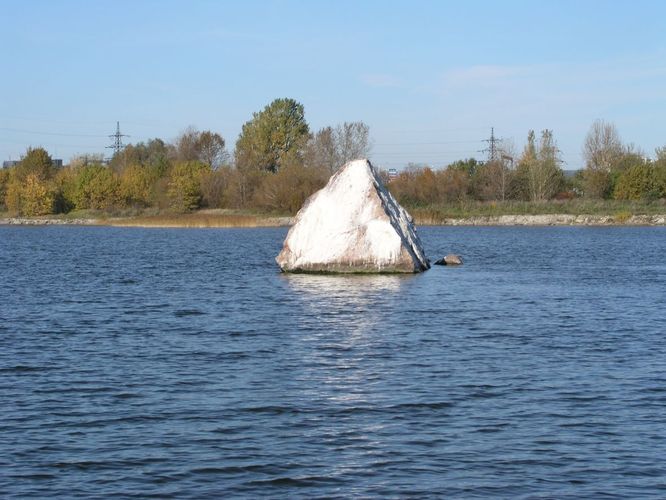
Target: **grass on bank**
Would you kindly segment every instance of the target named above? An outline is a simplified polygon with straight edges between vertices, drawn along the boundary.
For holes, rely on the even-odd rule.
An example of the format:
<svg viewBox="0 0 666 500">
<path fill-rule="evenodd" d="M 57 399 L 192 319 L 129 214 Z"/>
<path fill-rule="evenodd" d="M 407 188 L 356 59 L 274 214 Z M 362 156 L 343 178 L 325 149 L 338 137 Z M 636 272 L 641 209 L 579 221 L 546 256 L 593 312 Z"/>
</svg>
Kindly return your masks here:
<svg viewBox="0 0 666 500">
<path fill-rule="evenodd" d="M 468 201 L 459 203 L 443 204 L 421 207 L 406 207 L 418 224 L 435 224 L 450 219 L 459 219 L 475 217 L 496 217 L 504 215 L 578 215 L 609 216 L 626 220 L 635 215 L 660 215 L 666 213 L 666 200 L 660 200 L 652 202 L 639 202 L 631 201 L 574 199 L 561 201 L 555 200 L 541 203 L 533 202 L 508 201 L 500 202 L 488 202 Z"/>
<path fill-rule="evenodd" d="M 103 223 L 114 226 L 149 227 L 171 227 L 204 228 L 247 227 L 286 226 L 291 222 L 289 217 L 238 210 L 209 209 L 186 213 L 146 213 L 130 216 L 116 215 L 103 220 Z"/>
<path fill-rule="evenodd" d="M 19 217 L 20 219 L 33 220 L 57 220 L 74 223 L 81 221 L 86 221 L 103 225 L 130 227 L 174 227 L 197 228 L 254 227 L 270 227 L 285 226 L 291 224 L 291 217 L 286 215 L 263 213 L 244 210 L 206 209 L 185 213 L 179 213 L 154 209 L 124 209 L 107 211 L 97 210 L 78 210 L 63 214 L 58 214 L 34 217 Z M 0 212 L 0 220 L 14 218 L 12 214 Z"/>
<path fill-rule="evenodd" d="M 611 216 L 620 224 L 636 215 L 666 215 L 666 200 L 638 202 L 634 201 L 573 199 L 560 201 L 555 200 L 541 203 L 511 201 L 499 202 L 489 202 L 467 201 L 459 203 L 441 204 L 429 206 L 405 206 L 419 225 L 435 225 L 444 223 L 447 219 L 462 219 L 476 217 L 496 217 L 504 215 L 545 215 L 549 214 Z M 126 209 L 106 211 L 92 210 L 78 210 L 63 214 L 35 217 L 34 219 L 56 219 L 68 221 L 81 220 L 94 220 L 105 225 L 147 227 L 191 227 L 195 228 L 216 227 L 250 227 L 283 226 L 291 224 L 290 214 L 277 214 L 252 210 L 228 209 L 204 209 L 187 213 L 176 213 L 153 208 L 147 209 Z M 0 219 L 11 218 L 10 214 L 0 212 Z"/>
</svg>

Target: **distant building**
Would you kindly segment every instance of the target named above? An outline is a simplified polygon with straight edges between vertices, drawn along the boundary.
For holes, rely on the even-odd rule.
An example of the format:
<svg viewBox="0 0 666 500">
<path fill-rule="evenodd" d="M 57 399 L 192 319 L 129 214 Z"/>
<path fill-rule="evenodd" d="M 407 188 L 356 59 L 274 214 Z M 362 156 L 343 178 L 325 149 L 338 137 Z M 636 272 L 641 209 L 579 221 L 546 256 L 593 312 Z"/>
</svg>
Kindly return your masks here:
<svg viewBox="0 0 666 500">
<path fill-rule="evenodd" d="M 9 168 L 17 166 L 20 162 L 20 160 L 10 160 L 6 161 L 3 161 L 2 166 L 2 168 Z M 57 168 L 62 168 L 63 166 L 63 160 L 61 159 L 52 159 L 52 165 Z"/>
</svg>

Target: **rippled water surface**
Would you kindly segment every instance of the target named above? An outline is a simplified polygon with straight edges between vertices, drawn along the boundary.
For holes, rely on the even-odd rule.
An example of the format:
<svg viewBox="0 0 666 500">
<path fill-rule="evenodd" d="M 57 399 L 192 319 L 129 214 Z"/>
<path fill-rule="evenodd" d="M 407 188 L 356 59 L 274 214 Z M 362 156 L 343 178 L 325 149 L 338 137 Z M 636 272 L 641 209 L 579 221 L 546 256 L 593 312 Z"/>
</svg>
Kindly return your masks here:
<svg viewBox="0 0 666 500">
<path fill-rule="evenodd" d="M 419 276 L 340 276 L 280 275 L 274 261 L 287 229 L 187 230 L 70 227 L 0 228 L 0 498 L 61 497 L 255 498 L 378 497 L 625 498 L 666 497 L 666 228 L 420 228 L 430 258 L 454 252 L 464 255 L 464 267 L 437 267 Z"/>
</svg>

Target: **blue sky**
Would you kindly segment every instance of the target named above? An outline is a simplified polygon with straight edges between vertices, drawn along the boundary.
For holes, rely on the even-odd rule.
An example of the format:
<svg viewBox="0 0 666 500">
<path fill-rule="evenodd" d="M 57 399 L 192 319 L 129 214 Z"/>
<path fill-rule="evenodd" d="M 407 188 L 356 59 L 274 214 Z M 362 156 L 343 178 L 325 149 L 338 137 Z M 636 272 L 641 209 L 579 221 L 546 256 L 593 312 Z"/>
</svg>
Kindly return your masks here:
<svg viewBox="0 0 666 500">
<path fill-rule="evenodd" d="M 371 126 L 373 162 L 388 168 L 401 168 L 409 162 L 426 162 L 438 168 L 463 157 L 480 157 L 491 127 L 520 153 L 529 129 L 553 129 L 567 169 L 582 166 L 581 148 L 587 130 L 596 118 L 614 122 L 625 142 L 634 144 L 652 156 L 655 147 L 666 145 L 666 2 L 660 1 L 441 1 L 110 1 L 0 1 L 2 28 L 0 32 L 0 159 L 17 159 L 29 145 L 46 147 L 54 157 L 68 159 L 78 153 L 104 152 L 117 120 L 132 143 L 158 136 L 170 141 L 189 125 L 222 133 L 231 151 L 244 122 L 276 97 L 291 97 L 303 103 L 311 129 L 359 119 Z"/>
</svg>

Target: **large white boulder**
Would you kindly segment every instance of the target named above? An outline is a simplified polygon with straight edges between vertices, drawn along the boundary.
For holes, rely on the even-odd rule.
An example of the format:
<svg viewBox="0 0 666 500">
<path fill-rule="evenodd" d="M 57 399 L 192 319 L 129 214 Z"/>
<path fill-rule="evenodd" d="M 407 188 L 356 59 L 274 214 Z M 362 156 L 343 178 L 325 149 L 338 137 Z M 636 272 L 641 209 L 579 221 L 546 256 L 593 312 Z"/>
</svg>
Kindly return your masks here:
<svg viewBox="0 0 666 500">
<path fill-rule="evenodd" d="M 286 237 L 283 248 L 276 260 L 282 270 L 288 272 L 375 273 L 414 273 L 424 271 L 430 267 L 410 216 L 398 203 L 384 186 L 378 174 L 368 160 L 356 160 L 348 163 L 332 176 L 327 185 L 309 198 L 296 216 L 295 223 Z"/>
</svg>

